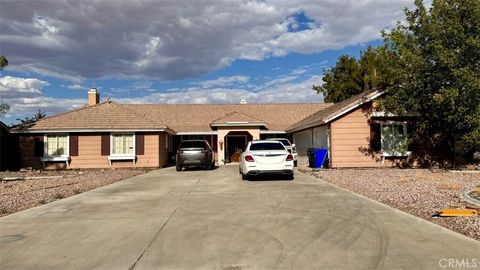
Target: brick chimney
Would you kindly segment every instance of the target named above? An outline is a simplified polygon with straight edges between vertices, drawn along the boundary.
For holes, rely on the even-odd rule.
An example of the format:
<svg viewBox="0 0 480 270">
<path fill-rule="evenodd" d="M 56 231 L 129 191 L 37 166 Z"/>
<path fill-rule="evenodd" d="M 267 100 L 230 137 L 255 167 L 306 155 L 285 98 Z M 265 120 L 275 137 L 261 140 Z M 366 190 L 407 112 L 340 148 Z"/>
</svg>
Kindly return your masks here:
<svg viewBox="0 0 480 270">
<path fill-rule="evenodd" d="M 99 102 L 100 96 L 98 90 L 95 88 L 91 88 L 88 92 L 88 106 L 92 106 L 98 104 Z"/>
</svg>

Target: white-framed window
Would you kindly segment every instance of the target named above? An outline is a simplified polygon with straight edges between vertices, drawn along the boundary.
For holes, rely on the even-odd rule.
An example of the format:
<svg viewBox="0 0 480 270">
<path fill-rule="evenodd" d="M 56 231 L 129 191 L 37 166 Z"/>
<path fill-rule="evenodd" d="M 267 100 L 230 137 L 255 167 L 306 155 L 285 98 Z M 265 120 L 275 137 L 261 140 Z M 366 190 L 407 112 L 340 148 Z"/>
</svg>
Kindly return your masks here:
<svg viewBox="0 0 480 270">
<path fill-rule="evenodd" d="M 69 156 L 69 136 L 66 134 L 53 134 L 51 135 L 45 135 L 44 140 L 44 156 L 51 157 L 65 157 Z"/>
<path fill-rule="evenodd" d="M 135 155 L 135 135 L 132 133 L 114 133 L 112 134 L 111 135 L 111 144 L 110 151 L 112 156 L 130 156 Z"/>
<path fill-rule="evenodd" d="M 407 127 L 406 123 L 381 123 L 381 150 L 383 156 L 397 156 L 399 157 L 404 156 L 408 156 L 409 152 L 408 151 L 408 146 Z"/>
</svg>

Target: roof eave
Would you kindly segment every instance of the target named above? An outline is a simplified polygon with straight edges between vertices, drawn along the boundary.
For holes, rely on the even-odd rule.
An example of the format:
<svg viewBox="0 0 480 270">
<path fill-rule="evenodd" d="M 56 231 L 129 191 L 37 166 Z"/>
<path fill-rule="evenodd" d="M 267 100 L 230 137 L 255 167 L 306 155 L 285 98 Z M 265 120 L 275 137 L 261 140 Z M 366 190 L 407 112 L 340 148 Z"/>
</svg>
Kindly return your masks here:
<svg viewBox="0 0 480 270">
<path fill-rule="evenodd" d="M 327 123 L 322 120 L 320 120 L 297 127 L 295 127 L 291 129 L 287 129 L 287 132 L 290 133 L 300 131 L 314 127 L 319 126 L 321 126 L 327 124 Z"/>
<path fill-rule="evenodd" d="M 382 91 L 377 91 L 373 93 L 371 94 L 373 95 L 368 96 L 361 100 L 352 104 L 351 104 L 339 112 L 337 113 L 333 113 L 325 118 L 324 119 L 324 123 L 328 123 L 338 118 L 355 109 L 366 103 L 371 101 L 384 94 L 384 92 Z"/>
<path fill-rule="evenodd" d="M 10 133 L 21 134 L 25 134 L 46 133 L 76 133 L 99 132 L 127 132 L 125 131 L 132 132 L 166 132 L 171 134 L 175 134 L 175 132 L 169 128 L 165 127 L 166 128 L 133 128 L 135 129 L 129 128 L 107 128 L 77 129 L 49 129 L 27 130 L 9 130 Z"/>
<path fill-rule="evenodd" d="M 384 92 L 382 91 L 376 91 L 356 102 L 352 102 L 352 104 L 350 104 L 341 109 L 339 112 L 333 113 L 319 120 L 287 130 L 287 132 L 295 132 L 311 128 L 316 126 L 320 126 L 331 122 L 336 119 L 357 108 L 364 104 L 373 100 L 384 94 Z"/>
<path fill-rule="evenodd" d="M 213 127 L 231 127 L 248 126 L 266 126 L 266 123 L 248 123 L 250 122 L 243 123 L 239 122 L 237 123 L 211 123 L 210 126 Z"/>
</svg>

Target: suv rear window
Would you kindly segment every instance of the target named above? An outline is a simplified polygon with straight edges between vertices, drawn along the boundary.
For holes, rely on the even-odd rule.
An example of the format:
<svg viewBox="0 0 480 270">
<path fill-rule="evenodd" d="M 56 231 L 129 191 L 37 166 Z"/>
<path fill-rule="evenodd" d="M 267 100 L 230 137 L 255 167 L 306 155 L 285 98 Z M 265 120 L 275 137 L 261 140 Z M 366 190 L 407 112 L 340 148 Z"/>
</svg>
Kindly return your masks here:
<svg viewBox="0 0 480 270">
<path fill-rule="evenodd" d="M 285 147 L 280 143 L 255 143 L 250 146 L 250 150 L 285 150 Z"/>
<path fill-rule="evenodd" d="M 286 146 L 290 146 L 291 145 L 289 141 L 290 140 L 284 139 L 278 139 L 278 141 L 282 143 L 282 144 Z"/>
<path fill-rule="evenodd" d="M 181 142 L 181 144 L 179 148 L 207 148 L 206 143 L 203 141 L 183 141 L 185 142 Z"/>
</svg>

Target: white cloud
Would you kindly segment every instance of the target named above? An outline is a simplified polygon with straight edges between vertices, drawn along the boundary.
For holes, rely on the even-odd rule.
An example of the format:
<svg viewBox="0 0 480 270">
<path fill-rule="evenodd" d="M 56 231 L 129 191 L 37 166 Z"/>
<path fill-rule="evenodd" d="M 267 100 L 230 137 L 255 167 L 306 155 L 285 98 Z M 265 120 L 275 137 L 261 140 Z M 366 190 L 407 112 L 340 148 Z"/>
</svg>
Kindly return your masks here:
<svg viewBox="0 0 480 270">
<path fill-rule="evenodd" d="M 282 76 L 276 79 L 271 80 L 267 82 L 263 85 L 263 87 L 267 87 L 275 85 L 284 84 L 282 83 L 290 82 L 297 79 L 298 77 L 297 75 L 293 75 L 291 76 Z"/>
<path fill-rule="evenodd" d="M 312 85 L 317 84 L 321 80 L 321 76 L 313 76 L 305 80 L 297 83 L 289 82 L 281 84 L 280 83 L 270 87 L 267 87 L 260 91 L 252 92 L 243 88 L 218 88 L 204 89 L 198 88 L 180 89 L 176 92 L 154 93 L 143 97 L 135 98 L 122 98 L 113 100 L 123 103 L 165 103 L 170 104 L 183 103 L 181 104 L 198 103 L 202 104 L 209 103 L 239 103 L 243 98 L 250 103 L 300 103 L 323 102 L 323 97 L 312 90 Z"/>
<path fill-rule="evenodd" d="M 33 19 L 34 26 L 45 34 L 54 34 L 58 32 L 58 28 L 51 24 L 47 18 L 39 17 L 37 17 Z"/>
<path fill-rule="evenodd" d="M 31 116 L 39 110 L 45 111 L 47 115 L 51 115 L 68 110 L 74 109 L 82 106 L 86 103 L 86 99 L 78 99 L 56 98 L 48 97 L 43 94 L 42 89 L 50 84 L 49 83 L 35 78 L 26 78 L 6 76 L 4 77 L 0 77 L 0 102 L 7 102 L 11 107 L 5 118 L 1 120 L 8 124 L 15 123 L 17 118 L 22 118 L 26 116 Z"/>
<path fill-rule="evenodd" d="M 71 84 L 67 86 L 68 89 L 77 90 L 84 90 L 88 89 L 84 86 L 79 84 Z"/>
<path fill-rule="evenodd" d="M 72 110 L 82 107 L 86 104 L 86 99 L 55 98 L 41 95 L 43 96 L 39 96 L 27 98 L 16 98 L 5 100 L 11 107 L 9 111 L 6 116 L 5 120 L 1 119 L 7 124 L 13 124 L 17 122 L 16 119 L 19 118 L 21 119 L 26 116 L 31 116 L 40 110 L 46 113 L 47 116 L 51 116 L 65 111 Z"/>
<path fill-rule="evenodd" d="M 292 82 L 288 79 L 281 82 L 277 79 L 277 83 L 262 87 L 260 91 L 254 92 L 247 88 L 243 88 L 239 86 L 234 86 L 226 88 L 222 87 L 214 87 L 205 89 L 201 86 L 185 88 L 173 88 L 163 93 L 146 91 L 144 97 L 126 98 L 114 98 L 111 100 L 121 103 L 164 103 L 168 104 L 181 103 L 239 103 L 243 98 L 250 103 L 300 103 L 323 102 L 323 97 L 312 90 L 312 85 L 317 84 L 321 81 L 321 76 L 312 76 L 299 82 Z M 39 110 L 45 111 L 49 116 L 66 111 L 82 107 L 86 104 L 86 98 L 77 98 L 73 99 L 65 98 L 57 98 L 45 96 L 42 91 L 44 87 L 48 86 L 47 82 L 32 78 L 4 77 L 0 79 L 0 93 L 2 98 L 1 102 L 6 102 L 11 105 L 10 111 L 3 121 L 9 124 L 17 122 L 15 119 L 33 115 Z M 136 83 L 131 85 L 132 89 L 136 87 L 134 91 L 145 90 L 150 90 L 151 82 L 146 81 Z M 108 94 L 103 91 L 103 98 Z"/>
<path fill-rule="evenodd" d="M 368 41 L 379 37 L 380 30 L 393 25 L 403 18 L 402 7 L 413 5 L 411 0 L 372 0 L 354 1 L 312 0 L 246 1 L 171 1 L 160 4 L 156 1 L 117 1 L 113 6 L 111 1 L 30 1 L 27 7 L 23 1 L 2 1 L 2 10 L 9 10 L 0 17 L 0 38 L 2 42 L 2 53 L 8 56 L 11 63 L 9 69 L 27 71 L 79 81 L 83 78 L 118 77 L 147 78 L 159 80 L 183 79 L 208 73 L 225 66 L 237 59 L 261 60 L 270 57 L 285 55 L 292 52 L 301 53 L 313 53 Z M 298 23 L 292 16 L 302 11 L 313 22 L 309 22 L 310 29 L 289 33 Z"/>
<path fill-rule="evenodd" d="M 298 68 L 294 70 L 290 73 L 293 75 L 300 75 L 308 71 L 308 69 L 304 68 Z"/>
<path fill-rule="evenodd" d="M 251 79 L 247 76 L 239 75 L 234 75 L 236 76 L 231 76 L 227 77 L 223 76 L 213 80 L 207 80 L 193 83 L 193 84 L 197 84 L 205 88 L 209 88 L 213 86 L 224 86 L 236 84 L 241 83 L 246 83 Z"/>
<path fill-rule="evenodd" d="M 0 77 L 0 97 L 5 100 L 12 98 L 30 97 L 34 97 L 42 94 L 40 90 L 44 87 L 49 85 L 49 83 L 35 78 L 25 78 L 6 76 L 4 77 Z"/>
</svg>

